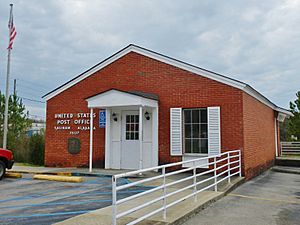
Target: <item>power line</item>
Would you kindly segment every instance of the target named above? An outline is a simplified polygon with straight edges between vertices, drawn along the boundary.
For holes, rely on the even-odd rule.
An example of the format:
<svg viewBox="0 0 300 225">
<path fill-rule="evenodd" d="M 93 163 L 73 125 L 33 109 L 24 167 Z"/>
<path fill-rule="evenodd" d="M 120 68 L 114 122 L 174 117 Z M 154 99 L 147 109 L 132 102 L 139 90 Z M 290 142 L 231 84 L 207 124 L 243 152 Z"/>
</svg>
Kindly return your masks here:
<svg viewBox="0 0 300 225">
<path fill-rule="evenodd" d="M 42 104 L 46 103 L 46 102 L 38 100 L 25 97 L 19 96 L 18 97 L 23 99 L 26 100 L 39 103 L 44 103 Z"/>
<path fill-rule="evenodd" d="M 28 115 L 36 118 L 40 118 L 45 119 L 45 116 L 41 116 L 32 114 L 28 114 Z"/>
<path fill-rule="evenodd" d="M 37 98 L 39 99 L 42 94 L 41 92 L 37 93 L 38 92 L 33 89 L 32 90 L 30 89 L 24 89 L 19 87 L 19 90 L 18 88 L 17 93 L 21 95 L 25 95 L 29 97 Z"/>
<path fill-rule="evenodd" d="M 21 81 L 35 86 L 36 88 L 36 86 L 45 87 L 43 88 L 50 90 L 48 89 L 53 89 L 42 84 L 38 84 L 34 82 L 23 79 L 17 78 L 16 76 L 16 79 Z"/>
<path fill-rule="evenodd" d="M 46 92 L 46 90 L 44 89 L 37 89 L 40 88 L 39 85 L 31 85 L 33 86 L 20 82 L 19 81 L 18 86 L 22 86 L 21 87 L 29 89 L 35 91 L 42 92 Z"/>
</svg>

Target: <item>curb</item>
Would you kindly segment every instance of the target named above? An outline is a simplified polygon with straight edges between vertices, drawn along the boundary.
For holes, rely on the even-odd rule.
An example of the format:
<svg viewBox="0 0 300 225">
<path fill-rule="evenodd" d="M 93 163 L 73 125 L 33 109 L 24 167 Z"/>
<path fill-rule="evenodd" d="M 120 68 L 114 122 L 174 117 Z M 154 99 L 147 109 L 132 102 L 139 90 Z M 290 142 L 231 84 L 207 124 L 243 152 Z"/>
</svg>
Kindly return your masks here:
<svg viewBox="0 0 300 225">
<path fill-rule="evenodd" d="M 67 182 L 79 183 L 83 182 L 83 178 L 81 177 L 64 176 L 54 175 L 38 175 L 38 174 L 33 176 L 33 179 L 44 180 L 54 181 Z"/>
<path fill-rule="evenodd" d="M 16 170 L 11 170 L 8 172 L 14 173 L 18 173 L 31 174 L 46 175 L 52 175 L 67 176 L 72 176 L 72 173 L 70 172 L 40 172 L 28 171 L 24 171 L 20 170 L 22 171 Z"/>
<path fill-rule="evenodd" d="M 300 170 L 287 169 L 283 168 L 274 168 L 274 166 L 271 170 L 275 172 L 287 173 L 294 174 L 300 174 Z"/>
<path fill-rule="evenodd" d="M 20 173 L 11 172 L 7 172 L 4 176 L 4 177 L 9 178 L 22 178 L 22 174 Z"/>
<path fill-rule="evenodd" d="M 110 177 L 113 175 L 103 174 L 94 174 L 79 172 L 41 172 L 29 171 L 15 170 L 11 170 L 8 172 L 15 173 L 20 173 L 38 175 L 50 175 L 67 176 L 78 176 L 95 177 Z"/>
</svg>

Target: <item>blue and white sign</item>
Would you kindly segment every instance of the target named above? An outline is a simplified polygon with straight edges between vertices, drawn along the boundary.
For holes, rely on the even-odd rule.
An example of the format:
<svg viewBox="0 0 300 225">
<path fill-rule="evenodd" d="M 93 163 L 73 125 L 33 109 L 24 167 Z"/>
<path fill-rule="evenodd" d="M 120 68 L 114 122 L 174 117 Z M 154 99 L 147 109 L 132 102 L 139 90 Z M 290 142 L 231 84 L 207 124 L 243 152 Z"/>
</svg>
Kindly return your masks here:
<svg viewBox="0 0 300 225">
<path fill-rule="evenodd" d="M 106 111 L 105 110 L 101 110 L 100 112 L 99 110 L 99 127 L 101 128 L 105 128 L 106 124 Z"/>
</svg>

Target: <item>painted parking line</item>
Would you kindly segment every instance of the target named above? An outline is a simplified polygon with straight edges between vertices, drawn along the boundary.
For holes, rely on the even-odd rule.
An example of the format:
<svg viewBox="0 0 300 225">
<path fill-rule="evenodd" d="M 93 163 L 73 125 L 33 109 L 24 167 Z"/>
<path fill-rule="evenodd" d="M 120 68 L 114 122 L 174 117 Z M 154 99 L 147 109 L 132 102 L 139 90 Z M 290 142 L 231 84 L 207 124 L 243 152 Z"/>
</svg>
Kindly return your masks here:
<svg viewBox="0 0 300 225">
<path fill-rule="evenodd" d="M 250 196 L 244 195 L 234 194 L 230 193 L 232 194 L 228 194 L 228 196 L 231 196 L 243 198 L 252 199 L 266 201 L 276 202 L 283 203 L 296 204 L 300 204 L 300 201 L 292 201 L 277 199 L 264 198 L 255 196 Z"/>
<path fill-rule="evenodd" d="M 5 198 L 1 197 L 0 204 L 0 211 L 3 211 L 0 215 L 0 224 L 32 224 L 33 221 L 39 220 L 43 224 L 49 224 L 70 218 L 70 217 L 86 213 L 111 205 L 112 199 L 111 201 L 112 192 L 111 177 L 101 177 L 88 179 L 83 183 L 71 184 L 55 182 L 55 184 L 50 181 L 41 181 L 37 182 L 26 176 L 24 179 L 20 180 L 16 183 L 18 188 L 11 193 L 8 190 Z M 118 198 L 125 198 L 133 194 L 142 192 L 153 188 L 153 186 L 137 185 L 123 190 L 118 193 Z M 130 179 L 124 178 L 119 180 L 118 185 L 131 183 Z M 11 182 L 6 183 L 11 186 Z M 3 213 L 7 211 L 9 213 Z"/>
<path fill-rule="evenodd" d="M 28 207 L 43 206 L 47 206 L 64 205 L 76 205 L 92 203 L 97 203 L 110 202 L 113 200 L 109 199 L 104 199 L 100 200 L 95 200 L 79 201 L 73 202 L 75 201 L 55 202 L 46 203 L 32 204 L 27 204 L 14 206 L 10 206 L 0 207 L 0 209 L 17 208 Z M 0 214 L 0 218 L 3 217 L 4 217 L 8 214 Z"/>
<path fill-rule="evenodd" d="M 111 191 L 99 191 L 99 189 L 111 189 L 113 185 L 109 184 L 111 185 L 101 186 L 99 187 L 98 191 L 96 190 L 92 190 L 87 193 L 83 193 L 79 194 L 78 193 L 74 194 L 58 194 L 50 196 L 45 196 L 45 194 L 48 194 L 52 192 L 56 193 L 56 190 L 51 190 L 40 192 L 35 192 L 34 195 L 29 195 L 20 197 L 16 197 L 8 199 L 0 200 L 0 203 L 3 203 L 13 201 L 18 201 L 34 199 L 54 198 L 61 197 L 86 196 L 84 197 L 91 196 L 103 195 L 107 195 L 111 194 Z M 130 188 L 144 188 L 142 189 L 138 189 L 122 191 L 118 192 L 118 194 L 138 193 L 144 191 L 145 191 L 155 187 L 153 186 L 149 186 L 137 185 Z M 84 184 L 84 186 L 78 186 L 70 187 L 71 190 L 77 190 L 75 191 L 83 190 L 87 190 L 87 189 Z M 122 180 L 120 180 L 120 183 L 118 182 L 119 185 L 123 184 L 127 184 L 131 182 L 127 179 L 125 178 Z M 95 183 L 93 182 L 95 181 L 89 181 L 90 183 L 99 184 L 103 184 L 103 182 Z M 94 193 L 89 193 L 92 192 Z"/>
<path fill-rule="evenodd" d="M 29 199 L 45 198 L 67 197 L 80 197 L 93 196 L 97 197 L 99 195 L 111 195 L 111 191 L 106 192 L 102 192 L 92 191 L 94 193 L 85 194 L 87 193 L 79 194 L 65 195 L 47 196 L 33 197 L 29 196 L 11 199 L 7 199 L 7 201 L 3 200 L 2 201 L 2 202 L 17 201 Z M 8 206 L 0 207 L 0 209 L 13 208 L 28 206 L 50 205 L 60 204 L 62 203 L 42 203 L 40 204 L 30 204 L 14 206 Z M 125 194 L 140 193 L 149 189 L 143 189 L 145 190 L 137 189 L 139 190 L 120 191 L 119 190 L 118 194 Z M 64 204 L 71 204 L 71 202 L 64 202 Z M 94 202 L 103 202 L 99 200 Z M 96 192 L 98 194 L 93 194 Z M 75 203 L 78 204 L 80 203 Z M 87 202 L 89 202 L 88 200 Z M 1 213 L 0 215 L 1 217 Z"/>
<path fill-rule="evenodd" d="M 0 203 L 3 202 L 13 201 L 18 200 L 22 200 L 36 198 L 40 198 L 63 197 L 76 195 L 78 194 L 69 194 L 50 196 L 39 196 L 48 194 L 52 192 L 54 193 L 58 191 L 57 189 L 61 188 L 64 189 L 64 186 L 61 186 L 54 190 L 50 188 L 50 190 L 46 191 L 38 191 L 40 192 L 35 191 L 35 193 L 27 196 L 18 197 L 2 200 L 0 200 Z M 86 190 L 90 189 L 86 187 L 86 183 L 82 186 L 77 186 L 67 187 L 71 190 L 75 190 L 77 191 L 82 190 Z M 112 188 L 112 186 L 110 182 L 109 181 L 109 185 L 101 186 L 98 187 L 98 189 L 101 189 Z M 100 183 L 96 183 L 93 181 L 87 181 L 91 184 L 97 184 L 102 185 L 106 183 L 96 180 L 96 181 Z M 128 180 L 123 179 L 125 180 L 121 181 L 121 184 L 127 184 L 128 182 Z M 83 195 L 84 195 L 84 193 L 80 194 Z M 92 187 L 96 188 L 93 186 L 92 186 Z M 43 183 L 45 182 L 40 182 Z"/>
<path fill-rule="evenodd" d="M 11 216 L 1 217 L 1 219 L 11 219 L 24 218 L 41 217 L 45 217 L 67 215 L 72 215 L 87 213 L 91 211 L 94 211 L 92 210 L 81 210 L 83 211 L 79 211 L 63 212 L 52 213 L 38 214 L 25 215 Z"/>
<path fill-rule="evenodd" d="M 99 191 L 91 190 L 87 193 L 83 193 L 79 194 L 78 193 L 74 194 L 61 194 L 49 196 L 40 196 L 41 193 L 40 193 L 33 195 L 18 197 L 2 200 L 0 200 L 0 203 L 8 202 L 13 201 L 18 201 L 34 199 L 42 199 L 62 197 L 66 198 L 67 197 L 86 197 L 90 196 L 107 195 L 111 195 L 112 192 L 110 191 Z M 119 194 L 139 193 L 150 189 L 153 187 L 148 188 L 144 187 L 144 189 L 138 189 L 123 191 L 118 192 L 118 194 Z M 111 185 L 109 186 L 101 187 L 101 189 L 106 187 L 110 187 L 111 189 Z"/>
</svg>

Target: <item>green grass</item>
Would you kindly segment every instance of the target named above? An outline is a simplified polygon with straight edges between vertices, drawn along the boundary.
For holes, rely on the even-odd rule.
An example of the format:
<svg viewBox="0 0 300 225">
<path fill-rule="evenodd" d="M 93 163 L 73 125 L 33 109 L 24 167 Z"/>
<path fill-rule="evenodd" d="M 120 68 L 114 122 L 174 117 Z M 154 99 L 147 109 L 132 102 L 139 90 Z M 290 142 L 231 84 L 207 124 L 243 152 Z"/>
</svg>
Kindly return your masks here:
<svg viewBox="0 0 300 225">
<path fill-rule="evenodd" d="M 280 156 L 283 158 L 285 158 L 299 159 L 300 159 L 300 154 L 286 154 L 284 155 Z"/>
<path fill-rule="evenodd" d="M 37 167 L 41 167 L 41 165 L 36 165 L 28 163 L 25 163 L 17 162 L 15 163 L 14 164 L 14 165 L 19 166 L 24 166 Z"/>
</svg>

